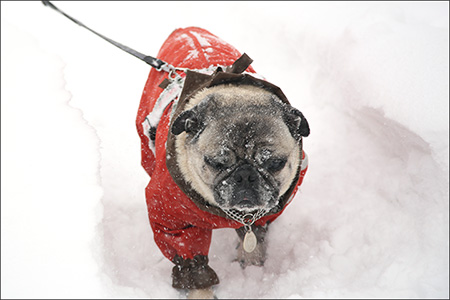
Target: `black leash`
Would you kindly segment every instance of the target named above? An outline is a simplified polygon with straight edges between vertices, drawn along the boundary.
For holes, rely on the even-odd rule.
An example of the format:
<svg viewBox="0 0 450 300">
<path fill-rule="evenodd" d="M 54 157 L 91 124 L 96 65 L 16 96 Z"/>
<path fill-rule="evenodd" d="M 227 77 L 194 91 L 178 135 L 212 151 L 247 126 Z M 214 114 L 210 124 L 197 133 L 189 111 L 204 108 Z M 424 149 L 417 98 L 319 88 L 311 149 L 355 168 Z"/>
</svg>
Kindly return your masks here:
<svg viewBox="0 0 450 300">
<path fill-rule="evenodd" d="M 59 9 L 53 4 L 49 1 L 42 1 L 43 4 L 55 10 L 74 22 L 80 26 L 90 31 L 105 40 L 124 51 L 134 56 L 150 65 L 152 67 L 159 71 L 164 71 L 169 72 L 175 69 L 174 67 L 167 63 L 157 58 L 152 57 L 141 53 L 137 51 L 119 43 L 104 36 L 100 34 L 86 26 L 82 23 L 68 15 Z"/>
</svg>

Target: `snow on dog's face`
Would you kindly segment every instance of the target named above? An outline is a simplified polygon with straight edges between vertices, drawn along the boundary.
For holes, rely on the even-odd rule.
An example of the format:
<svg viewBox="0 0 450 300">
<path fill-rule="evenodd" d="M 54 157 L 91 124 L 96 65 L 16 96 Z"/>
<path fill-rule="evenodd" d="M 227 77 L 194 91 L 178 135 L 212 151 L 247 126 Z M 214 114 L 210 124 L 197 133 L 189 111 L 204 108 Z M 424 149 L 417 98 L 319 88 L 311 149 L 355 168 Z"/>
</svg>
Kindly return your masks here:
<svg viewBox="0 0 450 300">
<path fill-rule="evenodd" d="M 301 112 L 286 104 L 273 94 L 261 88 L 249 86 L 220 85 L 202 90 L 191 99 L 185 109 L 173 123 L 172 131 L 176 136 L 177 162 L 182 174 L 192 187 L 210 203 L 223 209 L 237 209 L 241 211 L 252 211 L 256 209 L 271 209 L 276 205 L 280 197 L 288 190 L 296 176 L 300 164 L 301 137 L 309 134 L 308 124 Z"/>
</svg>

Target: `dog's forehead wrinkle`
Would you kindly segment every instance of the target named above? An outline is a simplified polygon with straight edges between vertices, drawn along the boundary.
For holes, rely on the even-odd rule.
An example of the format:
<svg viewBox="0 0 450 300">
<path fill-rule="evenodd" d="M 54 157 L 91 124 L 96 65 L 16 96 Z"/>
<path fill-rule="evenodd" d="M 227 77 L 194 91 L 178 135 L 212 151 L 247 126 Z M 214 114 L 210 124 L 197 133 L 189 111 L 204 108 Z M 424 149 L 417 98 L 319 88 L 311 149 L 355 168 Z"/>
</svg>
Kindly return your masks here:
<svg viewBox="0 0 450 300">
<path fill-rule="evenodd" d="M 253 157 L 259 152 L 264 150 L 263 158 L 267 158 L 269 154 L 274 155 L 286 155 L 294 146 L 291 139 L 285 137 L 288 133 L 287 128 L 280 127 L 268 120 L 267 122 L 258 122 L 238 121 L 242 123 L 228 123 L 224 126 L 216 125 L 211 125 L 210 129 L 205 131 L 205 135 L 202 140 L 205 149 L 211 149 L 215 151 L 217 156 L 227 154 L 225 150 L 233 149 L 237 156 L 248 158 Z M 259 138 L 255 138 L 257 135 Z"/>
</svg>

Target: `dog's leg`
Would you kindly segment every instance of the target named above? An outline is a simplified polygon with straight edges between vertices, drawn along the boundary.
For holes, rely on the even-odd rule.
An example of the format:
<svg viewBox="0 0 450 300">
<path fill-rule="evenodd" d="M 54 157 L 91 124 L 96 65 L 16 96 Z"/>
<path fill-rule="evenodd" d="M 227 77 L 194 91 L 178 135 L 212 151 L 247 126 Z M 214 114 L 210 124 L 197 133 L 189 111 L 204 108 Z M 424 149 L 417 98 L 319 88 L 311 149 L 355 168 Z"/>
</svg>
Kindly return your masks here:
<svg viewBox="0 0 450 300">
<path fill-rule="evenodd" d="M 245 267 L 250 265 L 263 266 L 266 258 L 266 247 L 265 238 L 268 228 L 268 224 L 262 226 L 252 226 L 252 230 L 255 234 L 257 239 L 257 243 L 256 247 L 253 251 L 249 253 L 244 250 L 243 245 L 243 241 L 246 231 L 245 226 L 235 230 L 240 238 L 240 242 L 237 249 L 238 251 L 236 260 L 240 263 L 241 267 L 245 268 Z"/>
<path fill-rule="evenodd" d="M 179 289 L 188 289 L 187 299 L 214 299 L 214 294 L 212 288 L 212 286 L 219 283 L 219 280 L 215 272 L 208 264 L 208 257 L 204 255 L 198 255 L 191 259 L 184 259 L 177 254 L 173 260 L 175 264 L 172 271 L 172 280 L 173 278 L 172 287 Z"/>
</svg>

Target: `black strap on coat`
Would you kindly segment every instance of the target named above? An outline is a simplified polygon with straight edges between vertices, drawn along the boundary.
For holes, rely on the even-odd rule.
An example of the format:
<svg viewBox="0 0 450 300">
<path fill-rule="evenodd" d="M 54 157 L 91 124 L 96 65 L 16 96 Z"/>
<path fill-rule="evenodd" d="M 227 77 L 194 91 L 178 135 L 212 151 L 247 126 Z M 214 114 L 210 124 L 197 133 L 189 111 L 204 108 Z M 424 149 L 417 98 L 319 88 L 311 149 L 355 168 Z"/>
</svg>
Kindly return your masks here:
<svg viewBox="0 0 450 300">
<path fill-rule="evenodd" d="M 55 10 L 63 15 L 75 23 L 84 28 L 90 31 L 105 40 L 124 51 L 134 56 L 150 65 L 152 67 L 159 71 L 163 70 L 164 71 L 169 72 L 173 67 L 167 63 L 157 58 L 152 57 L 141 53 L 137 51 L 119 43 L 104 36 L 100 34 L 86 26 L 82 23 L 68 15 L 62 11 L 49 1 L 42 1 L 43 4 Z"/>
</svg>

